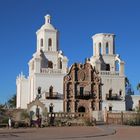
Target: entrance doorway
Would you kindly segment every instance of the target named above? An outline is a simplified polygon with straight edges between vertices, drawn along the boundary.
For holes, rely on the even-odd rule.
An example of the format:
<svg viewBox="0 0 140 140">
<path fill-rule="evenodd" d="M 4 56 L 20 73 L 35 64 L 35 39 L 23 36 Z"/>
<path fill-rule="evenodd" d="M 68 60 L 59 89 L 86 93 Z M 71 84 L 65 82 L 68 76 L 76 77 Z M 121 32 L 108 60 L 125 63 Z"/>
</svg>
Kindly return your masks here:
<svg viewBox="0 0 140 140">
<path fill-rule="evenodd" d="M 82 106 L 78 108 L 78 112 L 85 112 L 85 107 Z"/>
</svg>

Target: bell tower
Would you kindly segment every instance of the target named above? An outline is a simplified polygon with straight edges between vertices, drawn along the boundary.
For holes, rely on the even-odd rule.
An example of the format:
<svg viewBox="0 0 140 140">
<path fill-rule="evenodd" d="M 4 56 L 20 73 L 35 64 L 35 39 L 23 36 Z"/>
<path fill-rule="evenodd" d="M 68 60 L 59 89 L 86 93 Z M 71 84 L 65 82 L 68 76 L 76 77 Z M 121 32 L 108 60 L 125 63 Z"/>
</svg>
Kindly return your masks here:
<svg viewBox="0 0 140 140">
<path fill-rule="evenodd" d="M 44 52 L 54 52 L 58 51 L 58 32 L 53 26 L 51 23 L 51 17 L 50 15 L 46 15 L 45 18 L 45 24 L 36 32 L 37 38 L 37 51 L 38 53 L 41 49 Z"/>
<path fill-rule="evenodd" d="M 125 78 L 124 65 L 124 61 L 122 61 L 119 55 L 120 54 L 116 54 L 115 49 L 115 35 L 110 33 L 99 33 L 97 34 L 96 34 L 92 37 L 93 41 L 93 55 L 90 59 L 90 64 L 91 62 L 92 66 L 96 68 L 96 69 L 99 73 L 99 75 L 103 84 L 101 87 L 102 101 L 102 109 L 106 108 L 108 110 L 112 109 L 113 110 L 125 110 L 125 100 L 124 102 L 125 96 Z"/>
<path fill-rule="evenodd" d="M 104 33 L 99 33 L 101 34 L 97 34 L 92 37 L 93 41 L 93 50 L 94 50 L 93 54 L 94 54 L 93 56 L 108 55 L 114 55 L 115 53 L 115 48 L 114 43 L 115 45 L 114 40 L 115 36 L 114 34 Z"/>
</svg>

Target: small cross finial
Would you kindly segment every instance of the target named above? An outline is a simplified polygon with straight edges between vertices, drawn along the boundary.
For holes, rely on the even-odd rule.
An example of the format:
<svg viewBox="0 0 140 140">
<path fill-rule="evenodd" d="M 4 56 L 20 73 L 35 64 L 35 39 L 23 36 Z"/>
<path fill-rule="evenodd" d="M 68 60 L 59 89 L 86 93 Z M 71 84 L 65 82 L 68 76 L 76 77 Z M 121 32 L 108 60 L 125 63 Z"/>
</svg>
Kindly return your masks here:
<svg viewBox="0 0 140 140">
<path fill-rule="evenodd" d="M 45 23 L 50 23 L 51 16 L 48 14 L 45 16 Z"/>
</svg>

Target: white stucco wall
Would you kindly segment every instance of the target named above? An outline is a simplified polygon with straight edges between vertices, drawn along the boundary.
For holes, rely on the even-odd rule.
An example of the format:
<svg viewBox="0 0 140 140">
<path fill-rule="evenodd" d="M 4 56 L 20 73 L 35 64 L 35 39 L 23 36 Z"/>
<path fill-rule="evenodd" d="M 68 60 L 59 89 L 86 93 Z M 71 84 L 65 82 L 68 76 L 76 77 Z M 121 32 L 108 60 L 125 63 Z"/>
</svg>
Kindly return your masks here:
<svg viewBox="0 0 140 140">
<path fill-rule="evenodd" d="M 34 90 L 35 91 L 34 94 L 35 94 L 34 97 L 36 97 L 37 93 L 38 86 L 39 87 L 41 87 L 42 94 L 44 92 L 49 92 L 50 85 L 51 86 L 53 86 L 53 92 L 58 92 L 59 94 L 63 94 L 63 80 L 64 74 L 36 74 L 35 77 L 34 81 L 35 85 Z"/>
<path fill-rule="evenodd" d="M 109 111 L 109 106 L 112 106 L 112 111 L 125 111 L 125 101 L 109 101 L 105 100 L 107 101 L 103 101 L 102 106 L 102 110 L 106 109 L 105 108 L 105 106 L 108 111 Z"/>
<path fill-rule="evenodd" d="M 17 103 L 16 107 L 19 108 L 26 109 L 27 107 L 28 102 L 29 104 L 29 80 L 25 78 L 25 77 L 21 75 L 21 77 L 20 75 L 17 79 Z"/>
<path fill-rule="evenodd" d="M 114 93 L 119 95 L 119 91 L 121 90 L 122 91 L 122 95 L 121 96 L 123 100 L 125 97 L 125 78 L 123 77 L 118 76 L 114 76 L 108 75 L 110 76 L 104 76 L 100 75 L 102 80 L 103 85 L 102 86 L 102 99 L 105 100 L 106 96 L 106 94 L 109 94 L 109 90 L 112 89 L 112 94 L 114 94 Z"/>
<path fill-rule="evenodd" d="M 63 99 L 59 100 L 55 100 L 52 99 L 48 100 L 40 100 L 43 104 L 44 102 L 46 109 L 47 107 L 47 109 L 49 113 L 49 109 L 51 102 L 53 105 L 53 112 L 63 112 Z"/>
</svg>

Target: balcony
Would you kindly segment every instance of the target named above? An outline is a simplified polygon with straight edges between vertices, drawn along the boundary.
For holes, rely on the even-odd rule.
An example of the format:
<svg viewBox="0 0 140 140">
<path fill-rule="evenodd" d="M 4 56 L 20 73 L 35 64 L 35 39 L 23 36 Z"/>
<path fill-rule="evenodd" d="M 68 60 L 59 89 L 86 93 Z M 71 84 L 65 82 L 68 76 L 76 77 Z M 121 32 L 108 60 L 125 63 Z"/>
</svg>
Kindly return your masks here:
<svg viewBox="0 0 140 140">
<path fill-rule="evenodd" d="M 63 99 L 63 95 L 57 92 L 54 92 L 50 94 L 51 93 L 47 92 L 45 94 L 46 99 Z"/>
<path fill-rule="evenodd" d="M 108 94 L 106 94 L 106 100 L 114 100 L 119 101 L 117 100 L 122 100 L 122 96 L 120 96 L 116 93 L 114 93 L 110 95 Z"/>
<path fill-rule="evenodd" d="M 82 94 L 81 95 L 79 91 L 76 97 L 78 99 L 86 99 L 84 100 L 95 99 L 96 97 L 96 95 L 89 92 L 90 91 L 86 91 Z"/>
</svg>

